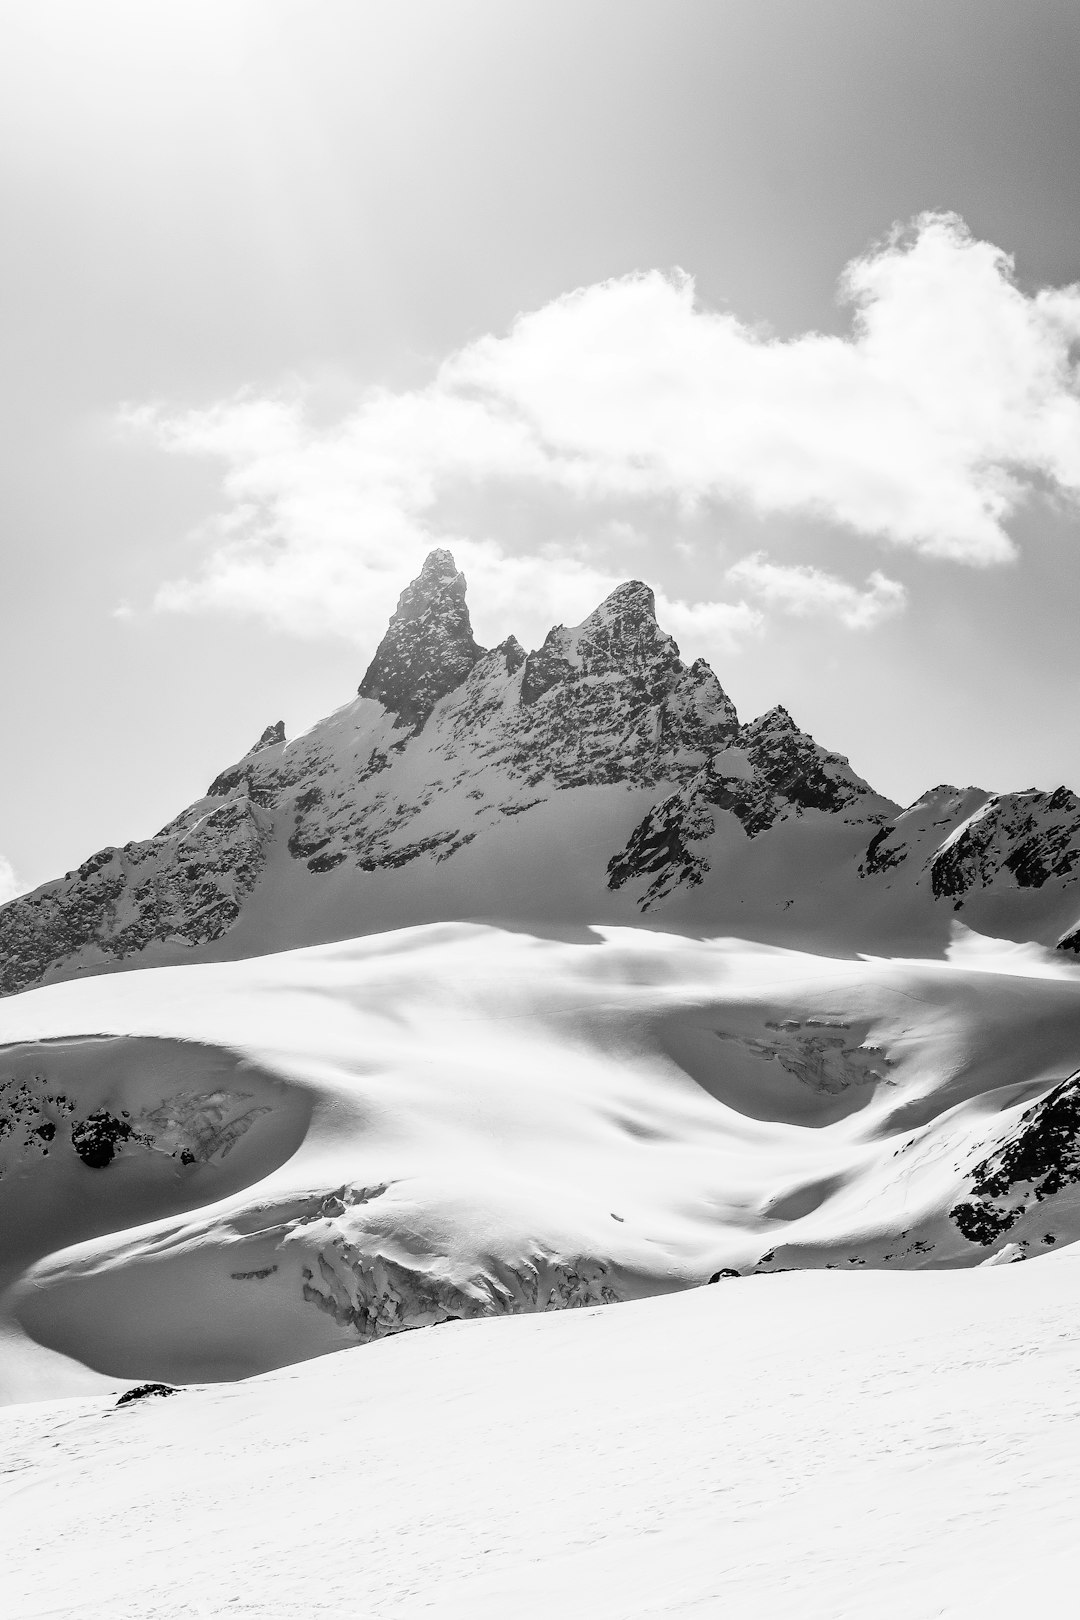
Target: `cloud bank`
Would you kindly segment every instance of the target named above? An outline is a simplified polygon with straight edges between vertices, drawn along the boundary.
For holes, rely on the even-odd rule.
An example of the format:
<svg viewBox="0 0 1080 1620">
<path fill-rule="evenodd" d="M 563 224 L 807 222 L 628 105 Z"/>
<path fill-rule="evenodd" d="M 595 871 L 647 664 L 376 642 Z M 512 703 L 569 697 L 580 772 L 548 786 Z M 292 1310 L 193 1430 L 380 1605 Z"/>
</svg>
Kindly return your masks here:
<svg viewBox="0 0 1080 1620">
<path fill-rule="evenodd" d="M 754 553 L 729 568 L 726 577 L 778 611 L 798 617 L 821 615 L 835 617 L 849 629 L 869 629 L 904 610 L 907 593 L 902 585 L 876 570 L 871 573 L 863 590 L 812 566 L 799 565 L 785 566 L 772 563 L 759 553 Z"/>
<path fill-rule="evenodd" d="M 519 318 L 504 337 L 484 336 L 446 358 L 427 387 L 401 391 L 372 388 L 333 426 L 315 425 L 301 396 L 241 397 L 183 414 L 146 406 L 126 412 L 126 422 L 174 453 L 214 457 L 223 465 L 226 506 L 199 535 L 205 558 L 192 576 L 163 585 L 154 604 L 163 611 L 215 610 L 255 615 L 297 633 L 368 637 L 380 627 L 403 576 L 434 543 L 453 546 L 484 609 L 554 616 L 590 606 L 640 562 L 617 545 L 610 513 L 652 513 L 652 546 L 663 548 L 656 507 L 699 514 L 737 506 L 761 515 L 809 515 L 880 543 L 970 565 L 998 564 L 1015 555 L 1007 521 L 1036 487 L 1070 501 L 1080 496 L 1080 286 L 1024 293 L 1005 252 L 972 237 L 958 217 L 927 214 L 845 268 L 839 289 L 852 314 L 849 336 L 808 333 L 784 341 L 696 303 L 693 281 L 681 272 L 634 274 L 575 291 Z M 740 600 L 667 603 L 668 623 L 726 646 L 761 627 L 763 612 L 828 613 L 852 629 L 868 629 L 904 608 L 904 587 L 876 570 L 861 588 L 807 565 L 783 566 L 755 553 L 725 571 Z M 484 527 L 484 496 L 510 489 L 527 498 L 556 491 L 578 514 L 574 524 L 523 554 Z M 473 515 L 460 533 L 447 515 L 471 504 Z"/>
</svg>

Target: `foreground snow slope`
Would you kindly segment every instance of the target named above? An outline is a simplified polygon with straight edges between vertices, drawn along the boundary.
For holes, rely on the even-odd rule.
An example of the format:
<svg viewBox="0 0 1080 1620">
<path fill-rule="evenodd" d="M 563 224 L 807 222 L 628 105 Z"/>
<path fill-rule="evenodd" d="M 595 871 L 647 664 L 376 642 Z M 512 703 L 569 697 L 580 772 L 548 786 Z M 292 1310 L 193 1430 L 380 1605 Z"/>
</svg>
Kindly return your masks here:
<svg viewBox="0 0 1080 1620">
<path fill-rule="evenodd" d="M 463 1318 L 541 1312 L 685 1289 L 717 1275 L 803 1267 L 958 1268 L 1045 1254 L 1079 1237 L 1080 970 L 1048 952 L 961 937 L 950 961 L 850 960 L 614 927 L 554 936 L 447 923 L 248 961 L 145 971 L 54 985 L 0 1002 L 0 1235 L 6 1331 L 0 1363 L 8 1400 L 69 1393 L 150 1377 L 184 1383 L 246 1376 L 402 1331 Z"/>
<path fill-rule="evenodd" d="M 12 1614 L 118 1620 L 229 1616 L 260 1620 L 421 1620 L 528 1620 L 730 1615 L 735 1620 L 920 1620 L 1069 1612 L 1075 1573 L 1075 1461 L 1080 1445 L 1080 1271 L 1072 1250 L 1025 1265 L 956 1274 L 803 1273 L 744 1281 L 606 1309 L 523 1319 L 452 1324 L 321 1359 L 283 1374 L 116 1407 L 101 1397 L 0 1413 L 6 1604 Z"/>
</svg>

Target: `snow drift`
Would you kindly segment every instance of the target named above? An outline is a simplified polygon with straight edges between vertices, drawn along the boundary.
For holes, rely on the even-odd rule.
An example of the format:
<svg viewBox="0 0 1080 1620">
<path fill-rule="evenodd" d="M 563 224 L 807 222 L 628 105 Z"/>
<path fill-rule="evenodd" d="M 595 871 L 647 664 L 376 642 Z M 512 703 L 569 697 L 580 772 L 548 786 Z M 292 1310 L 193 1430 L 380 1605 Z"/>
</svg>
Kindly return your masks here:
<svg viewBox="0 0 1080 1620">
<path fill-rule="evenodd" d="M 9 1395 L 85 1387 L 86 1368 L 108 1380 L 197 1381 L 241 1377 L 419 1326 L 625 1300 L 754 1273 L 794 1267 L 961 1268 L 1046 1253 L 1080 1236 L 1080 1160 L 1059 1147 L 1073 1117 L 1080 1032 L 1080 972 L 1055 958 L 848 961 L 616 927 L 557 938 L 466 924 L 445 924 L 247 961 L 135 972 L 46 987 L 0 1004 L 6 1133 L 0 1146 L 0 1199 L 8 1241 Z"/>
</svg>

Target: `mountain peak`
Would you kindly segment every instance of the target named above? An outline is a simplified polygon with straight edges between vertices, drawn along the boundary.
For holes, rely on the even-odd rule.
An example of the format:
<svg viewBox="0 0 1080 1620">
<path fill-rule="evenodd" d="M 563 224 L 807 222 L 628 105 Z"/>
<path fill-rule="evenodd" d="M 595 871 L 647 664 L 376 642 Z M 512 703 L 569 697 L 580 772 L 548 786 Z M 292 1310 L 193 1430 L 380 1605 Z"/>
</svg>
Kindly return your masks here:
<svg viewBox="0 0 1080 1620">
<path fill-rule="evenodd" d="M 774 734 L 801 734 L 800 729 L 785 706 L 778 704 L 752 721 L 744 728 L 747 734 L 758 736 Z"/>
<path fill-rule="evenodd" d="M 267 747 L 283 743 L 286 739 L 284 721 L 279 721 L 267 726 L 256 742 L 248 751 L 245 757 L 249 757 L 260 752 Z"/>
<path fill-rule="evenodd" d="M 386 632 L 358 689 L 360 696 L 376 699 L 413 729 L 420 730 L 438 701 L 461 683 L 484 652 L 474 639 L 466 600 L 466 581 L 449 550 L 440 547 L 429 552 L 417 577 L 402 591 Z"/>
<path fill-rule="evenodd" d="M 628 580 L 616 586 L 594 611 L 590 618 L 634 617 L 655 619 L 655 596 L 653 590 L 641 580 Z"/>
<path fill-rule="evenodd" d="M 844 757 L 821 747 L 780 704 L 745 725 L 705 660 L 685 666 L 674 638 L 656 622 L 654 592 L 638 579 L 622 582 L 578 624 L 557 624 L 531 653 L 510 635 L 486 652 L 474 640 L 463 577 L 450 550 L 433 549 L 404 591 L 359 690 L 374 702 L 350 704 L 287 745 L 280 721 L 153 838 L 101 850 L 64 877 L 0 906 L 0 994 L 78 973 L 207 951 L 235 926 L 235 953 L 257 949 L 270 919 L 281 947 L 451 916 L 497 915 L 623 921 L 663 901 L 713 932 L 754 917 L 769 937 L 790 938 L 786 910 L 799 902 L 808 928 L 846 929 L 848 915 L 875 930 L 894 887 L 899 919 L 921 918 L 935 940 L 934 907 L 974 906 L 973 921 L 1036 917 L 1041 939 L 1079 953 L 1080 799 L 1065 789 L 1002 795 L 939 786 L 906 810 L 872 791 Z M 296 862 L 315 884 L 295 908 Z"/>
<path fill-rule="evenodd" d="M 402 601 L 408 591 L 422 582 L 429 585 L 433 582 L 446 582 L 455 584 L 459 581 L 462 596 L 465 589 L 465 578 L 459 571 L 452 553 L 447 548 L 435 548 L 427 554 L 418 577 L 402 595 Z"/>
</svg>

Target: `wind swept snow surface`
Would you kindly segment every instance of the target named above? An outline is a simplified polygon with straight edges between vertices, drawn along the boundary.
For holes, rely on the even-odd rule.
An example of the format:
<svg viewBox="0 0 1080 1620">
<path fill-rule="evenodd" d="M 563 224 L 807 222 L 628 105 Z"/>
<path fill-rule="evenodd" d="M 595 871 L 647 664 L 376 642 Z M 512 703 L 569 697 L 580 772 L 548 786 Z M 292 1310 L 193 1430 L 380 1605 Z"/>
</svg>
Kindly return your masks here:
<svg viewBox="0 0 1080 1620">
<path fill-rule="evenodd" d="M 0 1365 L 9 1406 L 0 1416 L 0 1507 L 6 1542 L 4 1602 L 15 1615 L 117 1620 L 236 1615 L 258 1620 L 689 1616 L 970 1617 L 1042 1607 L 1072 1579 L 1074 1463 L 1080 1441 L 1080 1077 L 1080 971 L 1059 954 L 958 936 L 951 961 L 844 959 L 611 926 L 546 934 L 446 922 L 245 961 L 137 971 L 52 985 L 0 1002 L 0 1231 L 5 1265 Z"/>
<path fill-rule="evenodd" d="M 605 1309 L 523 1319 L 452 1324 L 321 1359 L 283 1374 L 117 1406 L 101 1397 L 0 1413 L 6 1604 L 13 1615 L 129 1620 L 232 1616 L 258 1620 L 506 1620 L 732 1616 L 737 1620 L 923 1620 L 1066 1611 L 1075 1576 L 1075 1461 L 1080 1445 L 1080 1271 L 1070 1252 L 1026 1265 L 957 1274 L 788 1274 Z"/>
<path fill-rule="evenodd" d="M 612 928 L 554 938 L 467 924 L 444 924 L 242 962 L 150 970 L 47 987 L 0 1003 L 0 1209 L 6 1284 L 2 1368 L 9 1401 L 149 1380 L 183 1383 L 244 1377 L 416 1328 L 472 1317 L 515 1315 L 625 1301 L 718 1280 L 724 1292 L 756 1273 L 797 1268 L 972 1268 L 991 1260 L 1044 1256 L 1080 1237 L 1080 1079 L 1080 972 L 1057 957 L 1044 966 L 1028 955 L 951 962 L 843 961 L 777 949 Z"/>
</svg>

